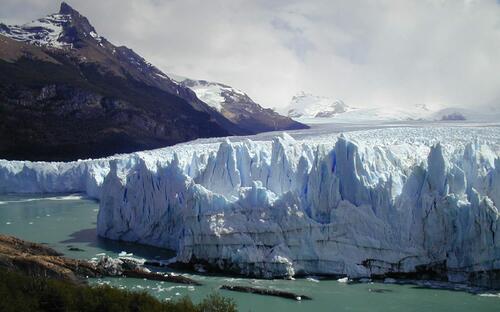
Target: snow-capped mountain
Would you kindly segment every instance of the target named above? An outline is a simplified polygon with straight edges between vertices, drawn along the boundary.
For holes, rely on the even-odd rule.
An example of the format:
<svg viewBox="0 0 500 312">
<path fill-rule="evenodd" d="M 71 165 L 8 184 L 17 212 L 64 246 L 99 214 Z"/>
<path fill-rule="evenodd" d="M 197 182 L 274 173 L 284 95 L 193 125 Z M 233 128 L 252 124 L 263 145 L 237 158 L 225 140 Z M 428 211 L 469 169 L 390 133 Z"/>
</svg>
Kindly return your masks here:
<svg viewBox="0 0 500 312">
<path fill-rule="evenodd" d="M 385 106 L 379 107 L 369 107 L 359 108 L 334 116 L 333 120 L 336 121 L 357 123 L 355 122 L 373 122 L 396 121 L 416 121 L 431 120 L 430 117 L 433 111 L 428 108 L 424 103 L 415 105 L 396 107 L 389 107 Z"/>
<path fill-rule="evenodd" d="M 198 98 L 190 88 L 176 82 L 132 50 L 124 46 L 116 46 L 100 35 L 85 17 L 65 3 L 61 3 L 60 12 L 20 26 L 0 24 L 0 101 L 5 104 L 0 111 L 0 158 L 59 160 L 104 156 L 116 153 L 155 148 L 202 137 L 251 134 L 267 130 L 258 125 L 254 128 L 242 118 L 241 126 Z M 288 129 L 287 123 L 280 123 L 282 116 L 270 116 L 276 119 L 277 129 Z M 296 125 L 300 124 L 290 120 L 289 124 Z"/>
<path fill-rule="evenodd" d="M 349 106 L 341 100 L 335 100 L 331 98 L 301 92 L 292 98 L 290 104 L 283 110 L 288 116 L 300 121 L 311 123 L 320 122 L 339 122 L 394 121 L 427 120 L 431 115 L 432 111 L 424 104 L 419 104 L 408 107 L 374 107 L 358 108 Z"/>
<path fill-rule="evenodd" d="M 190 90 L 177 84 L 161 71 L 132 50 L 124 46 L 115 46 L 105 38 L 99 35 L 87 19 L 63 1 L 59 12 L 20 26 L 0 24 L 0 35 L 22 42 L 39 47 L 46 53 L 69 58 L 78 64 L 97 65 L 102 74 L 111 74 L 123 78 L 131 77 L 138 81 L 161 89 L 175 95 L 185 98 L 195 109 L 207 112 L 213 112 L 207 105 L 201 104 Z M 29 56 L 25 54 L 18 57 Z"/>
<path fill-rule="evenodd" d="M 329 98 L 315 95 L 303 92 L 301 92 L 293 97 L 288 107 L 286 108 L 286 112 L 289 117 L 296 118 L 323 118 L 332 117 L 352 110 L 354 109 L 350 107 L 341 100 L 333 100 Z"/>
<path fill-rule="evenodd" d="M 253 101 L 245 92 L 221 83 L 205 81 L 206 80 L 194 80 L 178 76 L 172 75 L 182 85 L 189 88 L 196 93 L 198 98 L 215 109 L 227 118 L 244 129 L 256 133 L 266 131 L 303 129 L 308 127 L 293 120 L 289 117 L 282 116 L 271 109 L 266 109 Z"/>
<path fill-rule="evenodd" d="M 70 47 L 71 44 L 61 40 L 64 29 L 64 26 L 68 25 L 71 21 L 71 16 L 67 14 L 52 14 L 44 18 L 19 26 L 14 25 L 8 26 L 0 23 L 0 33 L 16 40 L 30 43 L 42 47 L 52 47 L 57 48 Z"/>
<path fill-rule="evenodd" d="M 454 107 L 449 107 L 445 108 L 423 104 L 407 105 L 403 105 L 398 107 L 388 106 L 365 107 L 359 108 L 351 107 L 340 100 L 336 100 L 326 97 L 318 96 L 302 92 L 293 97 L 289 105 L 282 110 L 283 113 L 296 120 L 306 123 L 328 123 L 333 122 L 340 123 L 389 122 L 418 121 L 449 122 L 455 121 L 484 122 L 498 122 L 500 119 L 500 107 L 495 106 L 487 107 L 483 107 L 475 110 L 466 108 Z"/>
</svg>

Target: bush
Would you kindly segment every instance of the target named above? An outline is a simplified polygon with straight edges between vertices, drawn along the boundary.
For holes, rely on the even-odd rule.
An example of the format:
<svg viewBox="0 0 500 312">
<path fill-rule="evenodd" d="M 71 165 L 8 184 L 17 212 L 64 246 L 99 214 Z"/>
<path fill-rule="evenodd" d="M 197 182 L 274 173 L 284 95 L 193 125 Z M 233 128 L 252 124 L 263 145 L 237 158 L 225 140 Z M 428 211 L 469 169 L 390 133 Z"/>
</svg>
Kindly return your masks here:
<svg viewBox="0 0 500 312">
<path fill-rule="evenodd" d="M 232 299 L 224 297 L 216 293 L 213 293 L 205 298 L 198 306 L 198 311 L 209 312 L 218 312 L 237 311 L 236 303 Z"/>
<path fill-rule="evenodd" d="M 0 269 L 0 311 L 78 311 L 87 312 L 100 311 L 107 312 L 138 311 L 206 312 L 233 312 L 238 310 L 234 301 L 214 293 L 206 298 L 199 304 L 194 304 L 188 296 L 172 302 L 163 302 L 144 292 L 134 292 L 113 288 L 109 286 L 81 286 L 63 281 L 39 278 L 33 278 L 20 274 Z"/>
</svg>

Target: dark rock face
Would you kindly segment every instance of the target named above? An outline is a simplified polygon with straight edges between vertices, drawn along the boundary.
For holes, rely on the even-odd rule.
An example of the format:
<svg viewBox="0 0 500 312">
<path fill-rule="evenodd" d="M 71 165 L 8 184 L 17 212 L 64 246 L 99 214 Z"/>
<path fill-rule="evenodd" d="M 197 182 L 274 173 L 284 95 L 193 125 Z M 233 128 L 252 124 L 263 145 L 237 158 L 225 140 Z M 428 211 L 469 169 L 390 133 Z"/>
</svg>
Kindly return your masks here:
<svg viewBox="0 0 500 312">
<path fill-rule="evenodd" d="M 62 257 L 59 253 L 52 249 L 43 245 L 29 242 L 10 236 L 0 234 L 0 267 L 12 271 L 19 271 L 34 277 L 46 277 L 70 281 L 77 283 L 81 281 L 78 276 L 85 276 L 94 277 L 99 276 L 99 272 L 90 264 L 85 261 L 70 259 Z"/>
<path fill-rule="evenodd" d="M 10 236 L 0 234 L 0 267 L 10 271 L 21 272 L 32 277 L 45 277 L 77 283 L 83 283 L 87 277 L 119 276 L 123 276 L 176 283 L 194 285 L 201 285 L 200 283 L 186 276 L 170 273 L 164 273 L 152 272 L 145 268 L 142 262 L 133 258 L 127 258 L 115 259 L 105 256 L 97 261 L 90 261 L 75 259 L 64 257 L 59 253 L 49 247 L 39 244 L 26 241 Z"/>
<path fill-rule="evenodd" d="M 59 14 L 66 14 L 70 15 L 73 14 L 78 14 L 70 5 L 65 2 L 62 2 L 60 6 Z"/>
<path fill-rule="evenodd" d="M 266 109 L 255 103 L 252 99 L 247 96 L 240 98 L 226 96 L 226 103 L 224 106 L 223 114 L 241 127 L 253 133 L 257 133 L 269 131 L 306 129 L 308 127 L 287 117 L 280 115 L 271 109 Z"/>
<path fill-rule="evenodd" d="M 448 115 L 443 115 L 441 118 L 442 121 L 461 121 L 466 120 L 466 117 L 462 114 L 458 112 L 453 112 L 455 113 L 446 114 Z"/>
<path fill-rule="evenodd" d="M 122 152 L 130 152 L 170 145 L 200 137 L 221 136 L 231 134 L 212 120 L 209 114 L 194 109 L 186 100 L 140 82 L 122 78 L 109 74 L 99 74 L 99 68 L 82 64 L 70 64 L 57 65 L 28 59 L 22 59 L 15 63 L 0 62 L 0 117 L 3 121 L 0 125 L 0 157 L 10 159 L 51 160 L 70 160 L 89 157 L 94 158 Z M 44 75 L 49 72 L 53 73 L 49 78 Z"/>
</svg>

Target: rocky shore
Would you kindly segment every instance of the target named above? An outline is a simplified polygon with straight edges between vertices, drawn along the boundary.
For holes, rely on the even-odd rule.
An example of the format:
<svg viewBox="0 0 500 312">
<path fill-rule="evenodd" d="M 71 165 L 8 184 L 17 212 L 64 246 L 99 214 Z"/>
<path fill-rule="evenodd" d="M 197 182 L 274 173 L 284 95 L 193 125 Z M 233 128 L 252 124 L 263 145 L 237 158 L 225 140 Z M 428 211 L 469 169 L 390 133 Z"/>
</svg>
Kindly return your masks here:
<svg viewBox="0 0 500 312">
<path fill-rule="evenodd" d="M 154 280 L 193 285 L 201 285 L 196 281 L 184 276 L 172 273 L 164 273 L 152 272 L 144 266 L 144 261 L 129 257 L 113 258 L 105 256 L 89 261 L 65 257 L 60 253 L 51 248 L 41 244 L 27 241 L 11 236 L 0 234 L 0 267 L 9 271 L 20 272 L 32 277 L 44 277 L 78 283 L 85 283 L 86 278 L 93 277 L 120 276 L 135 278 L 142 278 Z"/>
<path fill-rule="evenodd" d="M 239 292 L 256 294 L 260 295 L 273 296 L 289 299 L 300 301 L 303 300 L 312 300 L 310 296 L 296 294 L 291 292 L 278 290 L 274 289 L 269 289 L 254 287 L 245 286 L 231 285 L 222 285 L 220 288 L 224 290 Z"/>
</svg>

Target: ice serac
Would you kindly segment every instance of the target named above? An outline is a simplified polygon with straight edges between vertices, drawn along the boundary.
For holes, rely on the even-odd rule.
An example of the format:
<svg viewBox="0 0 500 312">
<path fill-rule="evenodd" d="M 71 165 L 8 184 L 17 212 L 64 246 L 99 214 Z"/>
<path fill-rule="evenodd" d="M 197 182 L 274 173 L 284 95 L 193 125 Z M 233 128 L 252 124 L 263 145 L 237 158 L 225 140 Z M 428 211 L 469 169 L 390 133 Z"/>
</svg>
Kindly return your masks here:
<svg viewBox="0 0 500 312">
<path fill-rule="evenodd" d="M 500 191 L 500 129 L 495 127 L 432 127 L 428 128 L 397 128 L 347 132 L 343 134 L 318 134 L 292 137 L 284 133 L 271 139 L 265 136 L 200 140 L 161 149 L 65 163 L 0 160 L 0 193 L 18 193 L 81 192 L 100 200 L 98 232 L 101 236 L 176 249 L 178 261 L 187 265 L 203 264 L 209 268 L 265 277 L 307 274 L 344 274 L 354 277 L 394 274 L 418 275 L 499 287 L 500 255 L 499 215 Z"/>
<path fill-rule="evenodd" d="M 101 193 L 101 207 L 98 218 L 98 234 L 108 238 L 132 241 L 176 249 L 178 261 L 189 265 L 202 263 L 212 268 L 255 276 L 273 277 L 303 274 L 343 274 L 354 277 L 402 273 L 416 273 L 484 286 L 499 287 L 500 253 L 500 226 L 498 206 L 500 201 L 500 160 L 497 145 L 472 140 L 462 144 L 443 144 L 427 139 L 411 139 L 405 144 L 369 143 L 374 133 L 366 132 L 364 140 L 355 140 L 342 135 L 313 143 L 296 140 L 285 134 L 267 142 L 255 142 L 248 140 L 237 142 L 224 141 L 209 148 L 203 147 L 190 151 L 178 149 L 162 162 L 149 162 L 139 159 L 126 172 L 119 173 L 114 164 L 104 180 Z M 390 137 L 390 131 L 408 132 L 410 130 L 379 130 Z"/>
</svg>

